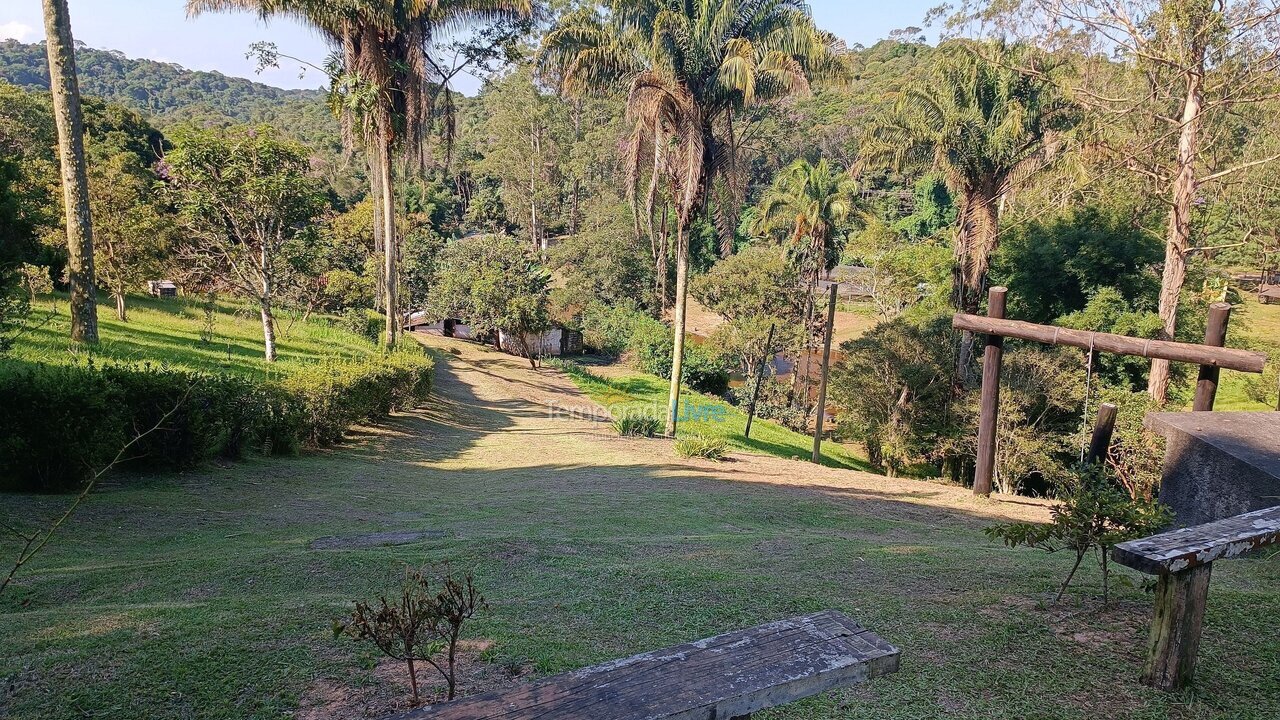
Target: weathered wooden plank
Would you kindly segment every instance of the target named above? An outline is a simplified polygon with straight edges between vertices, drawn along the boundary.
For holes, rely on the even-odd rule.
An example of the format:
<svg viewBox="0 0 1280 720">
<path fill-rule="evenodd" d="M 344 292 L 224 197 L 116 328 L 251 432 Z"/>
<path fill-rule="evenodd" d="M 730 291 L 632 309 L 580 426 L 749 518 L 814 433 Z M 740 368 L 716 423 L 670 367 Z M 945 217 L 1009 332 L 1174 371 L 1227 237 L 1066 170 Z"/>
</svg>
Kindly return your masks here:
<svg viewBox="0 0 1280 720">
<path fill-rule="evenodd" d="M 1267 357 L 1264 353 L 1230 348 L 1220 348 L 1180 342 L 1152 340 L 1088 331 L 960 313 L 953 317 L 953 328 L 974 332 L 1030 340 L 1053 345 L 1062 345 L 1126 355 L 1165 359 L 1254 373 L 1263 373 Z"/>
<path fill-rule="evenodd" d="M 558 718 L 608 718 L 612 720 L 702 720 L 738 717 L 897 671 L 900 651 L 840 612 L 830 610 L 763 625 L 579 670 L 506 691 L 499 691 L 412 711 L 389 720 L 551 720 Z"/>
<path fill-rule="evenodd" d="M 1112 559 L 1121 564 L 1150 574 L 1177 573 L 1221 559 L 1233 558 L 1261 547 L 1280 542 L 1280 505 L 1205 524 L 1179 529 L 1138 540 L 1121 543 L 1112 549 Z"/>
<path fill-rule="evenodd" d="M 1207 600 L 1212 565 L 1207 563 L 1179 573 L 1163 574 L 1159 577 L 1156 590 L 1155 613 L 1148 642 L 1148 654 L 1141 678 L 1142 682 L 1162 690 L 1174 690 L 1188 685 L 1193 678 Z"/>
</svg>

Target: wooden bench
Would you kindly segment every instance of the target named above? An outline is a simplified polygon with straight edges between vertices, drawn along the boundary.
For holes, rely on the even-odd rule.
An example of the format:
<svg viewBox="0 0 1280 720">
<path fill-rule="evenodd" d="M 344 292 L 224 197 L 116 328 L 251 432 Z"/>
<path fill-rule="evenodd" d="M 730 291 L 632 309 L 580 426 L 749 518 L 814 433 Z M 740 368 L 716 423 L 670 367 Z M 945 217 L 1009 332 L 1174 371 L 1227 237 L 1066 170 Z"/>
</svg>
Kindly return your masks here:
<svg viewBox="0 0 1280 720">
<path fill-rule="evenodd" d="M 590 718 L 614 720 L 700 719 L 717 720 L 747 717 L 753 712 L 812 696 L 827 690 L 853 685 L 898 670 L 899 650 L 839 612 L 830 610 L 780 621 L 574 671 L 515 688 L 425 707 L 387 720 L 499 720 Z"/>
<path fill-rule="evenodd" d="M 1280 542 L 1280 506 L 1277 506 L 1120 544 L 1112 549 L 1112 559 L 1121 564 L 1158 577 L 1154 616 L 1142 681 L 1164 691 L 1183 687 L 1193 679 L 1213 561 L 1234 558 L 1256 549 Z"/>
</svg>

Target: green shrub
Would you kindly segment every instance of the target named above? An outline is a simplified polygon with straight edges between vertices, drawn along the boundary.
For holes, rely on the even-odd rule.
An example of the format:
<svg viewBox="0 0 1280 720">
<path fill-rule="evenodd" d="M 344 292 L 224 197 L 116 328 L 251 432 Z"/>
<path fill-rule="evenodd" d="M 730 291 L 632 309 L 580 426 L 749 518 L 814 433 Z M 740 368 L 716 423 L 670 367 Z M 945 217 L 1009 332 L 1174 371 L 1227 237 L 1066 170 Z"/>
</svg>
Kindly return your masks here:
<svg viewBox="0 0 1280 720">
<path fill-rule="evenodd" d="M 1010 547 L 1026 546 L 1052 553 L 1062 550 L 1074 553 L 1075 561 L 1059 589 L 1056 600 L 1061 600 L 1084 558 L 1091 553 L 1096 554 L 1103 577 L 1104 605 L 1109 601 L 1110 574 L 1109 559 L 1111 548 L 1120 543 L 1152 535 L 1163 529 L 1173 519 L 1170 510 L 1153 499 L 1133 498 L 1124 490 L 1112 471 L 1106 467 L 1079 466 L 1059 493 L 1063 501 L 1051 510 L 1052 520 L 1049 524 L 1013 523 L 991 526 L 983 530 L 990 538 L 1000 540 Z"/>
<path fill-rule="evenodd" d="M 628 307 L 611 307 L 595 303 L 582 312 L 584 343 L 606 355 L 625 356 L 627 363 L 644 372 L 670 379 L 674 350 L 673 331 L 669 326 L 645 313 Z M 686 343 L 683 376 L 683 382 L 699 392 L 719 395 L 727 391 L 730 373 L 724 362 L 699 344 Z"/>
<path fill-rule="evenodd" d="M 618 357 L 628 350 L 633 335 L 639 326 L 656 324 L 662 326 L 660 322 L 645 313 L 630 307 L 622 306 L 611 306 L 597 302 L 586 306 L 581 313 L 581 321 L 584 345 L 600 353 L 613 357 Z"/>
<path fill-rule="evenodd" d="M 658 419 L 639 413 L 631 413 L 616 419 L 613 424 L 614 429 L 622 436 L 653 437 L 659 432 L 661 425 Z"/>
<path fill-rule="evenodd" d="M 154 366 L 53 366 L 15 362 L 0 363 L 0 396 L 6 399 L 5 411 L 0 414 L 0 490 L 54 492 L 72 489 L 112 461 L 123 446 L 139 433 L 155 428 L 128 450 L 122 466 L 174 470 L 197 466 L 217 456 L 236 458 L 250 448 L 289 453 L 304 445 L 326 445 L 340 440 L 344 430 L 352 424 L 377 420 L 393 410 L 409 407 L 425 399 L 431 388 L 432 362 L 422 351 L 399 350 L 377 360 L 323 364 L 305 367 L 282 379 L 258 383 L 240 376 L 193 373 Z"/>
<path fill-rule="evenodd" d="M 676 440 L 674 448 L 678 455 L 688 458 L 701 458 L 719 461 L 724 458 L 728 450 L 728 443 L 724 438 L 702 435 L 700 434 Z"/>
<path fill-rule="evenodd" d="M 338 319 L 338 326 L 348 331 L 366 338 L 372 341 L 377 342 L 381 336 L 384 324 L 383 317 L 364 308 L 353 307 L 347 309 Z"/>
</svg>

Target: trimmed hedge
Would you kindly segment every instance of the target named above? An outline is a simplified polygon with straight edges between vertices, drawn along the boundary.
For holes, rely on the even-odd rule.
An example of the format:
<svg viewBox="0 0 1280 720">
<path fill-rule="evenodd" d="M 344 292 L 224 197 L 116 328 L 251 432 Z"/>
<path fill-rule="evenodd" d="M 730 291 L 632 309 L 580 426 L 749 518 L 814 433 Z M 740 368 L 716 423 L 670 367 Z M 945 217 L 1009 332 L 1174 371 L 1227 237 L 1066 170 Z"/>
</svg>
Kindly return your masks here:
<svg viewBox="0 0 1280 720">
<path fill-rule="evenodd" d="M 295 452 L 301 447 L 333 444 L 352 424 L 378 420 L 394 410 L 414 406 L 426 398 L 431 388 L 433 362 L 424 352 L 415 349 L 397 351 L 382 358 L 358 362 L 330 362 L 304 367 L 281 379 L 257 382 L 235 375 L 194 373 L 151 366 L 56 366 L 10 362 L 0 363 L 0 396 L 6 399 L 0 415 L 0 490 L 55 492 L 77 488 L 98 468 L 106 466 L 133 436 L 156 426 L 168 411 L 178 407 L 160 428 L 142 438 L 125 452 L 123 466 L 175 470 L 195 467 L 216 457 L 237 458 L 249 450 L 279 453 Z"/>
</svg>

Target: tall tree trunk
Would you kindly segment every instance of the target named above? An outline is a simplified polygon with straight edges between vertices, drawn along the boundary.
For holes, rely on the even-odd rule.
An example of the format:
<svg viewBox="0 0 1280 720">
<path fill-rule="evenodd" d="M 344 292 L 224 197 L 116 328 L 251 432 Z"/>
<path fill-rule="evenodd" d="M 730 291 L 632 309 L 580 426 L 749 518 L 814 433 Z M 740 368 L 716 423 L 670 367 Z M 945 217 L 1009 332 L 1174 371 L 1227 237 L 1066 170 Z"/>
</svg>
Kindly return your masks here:
<svg viewBox="0 0 1280 720">
<path fill-rule="evenodd" d="M 274 319 L 272 308 L 272 301 L 274 289 L 274 284 L 269 270 L 271 261 L 267 248 L 267 243 L 264 243 L 260 253 L 260 261 L 263 272 L 259 299 L 261 320 L 263 326 L 265 353 L 265 359 L 269 362 L 275 362 L 277 356 Z"/>
<path fill-rule="evenodd" d="M 674 317 L 673 321 L 674 341 L 666 434 L 672 438 L 676 434 L 685 340 L 689 253 L 686 223 L 678 220 L 677 225 L 676 261 L 677 259 Z"/>
<path fill-rule="evenodd" d="M 78 84 L 72 32 L 67 0 L 43 0 L 46 45 L 55 118 L 57 130 L 66 223 L 70 288 L 71 338 L 78 342 L 95 344 L 99 341 L 97 319 L 92 226 L 84 148 L 84 128 Z"/>
<path fill-rule="evenodd" d="M 117 288 L 113 293 L 115 303 L 117 319 L 123 322 L 127 322 L 126 295 L 124 288 Z"/>
<path fill-rule="evenodd" d="M 952 297 L 953 303 L 959 311 L 972 314 L 978 313 L 987 281 L 991 256 L 998 244 L 999 198 L 994 180 L 964 191 L 958 220 L 959 228 L 955 248 Z M 957 360 L 957 377 L 960 382 L 967 381 L 967 372 L 973 356 L 975 340 L 973 333 L 963 332 Z"/>
<path fill-rule="evenodd" d="M 394 347 L 399 329 L 399 309 L 397 303 L 397 264 L 398 244 L 395 221 L 394 187 L 392 177 L 392 162 L 389 135 L 384 132 L 379 132 L 379 142 L 380 167 L 382 179 L 383 194 L 384 278 L 384 309 L 386 320 L 384 341 L 387 347 Z"/>
<path fill-rule="evenodd" d="M 373 204 L 373 219 L 374 227 L 373 231 L 375 256 L 380 258 L 385 251 L 385 243 L 384 239 L 385 229 L 383 210 L 384 201 L 382 180 L 383 176 L 381 168 L 381 153 L 376 149 L 371 149 L 368 160 L 371 197 Z M 378 271 L 375 275 L 375 296 L 374 303 L 375 309 L 380 311 L 384 309 L 384 298 L 385 290 L 383 273 Z"/>
<path fill-rule="evenodd" d="M 1204 48 L 1197 49 L 1199 62 L 1195 64 L 1196 70 L 1187 75 L 1187 92 L 1183 109 L 1177 155 L 1177 170 L 1174 180 L 1158 312 L 1161 320 L 1161 339 L 1173 339 L 1175 332 L 1180 296 L 1187 274 L 1186 254 L 1191 245 L 1191 212 L 1197 185 L 1194 169 L 1203 103 L 1203 78 Z M 1169 360 L 1157 359 L 1152 361 L 1147 393 L 1157 402 L 1162 404 L 1167 401 L 1170 373 Z"/>
</svg>

